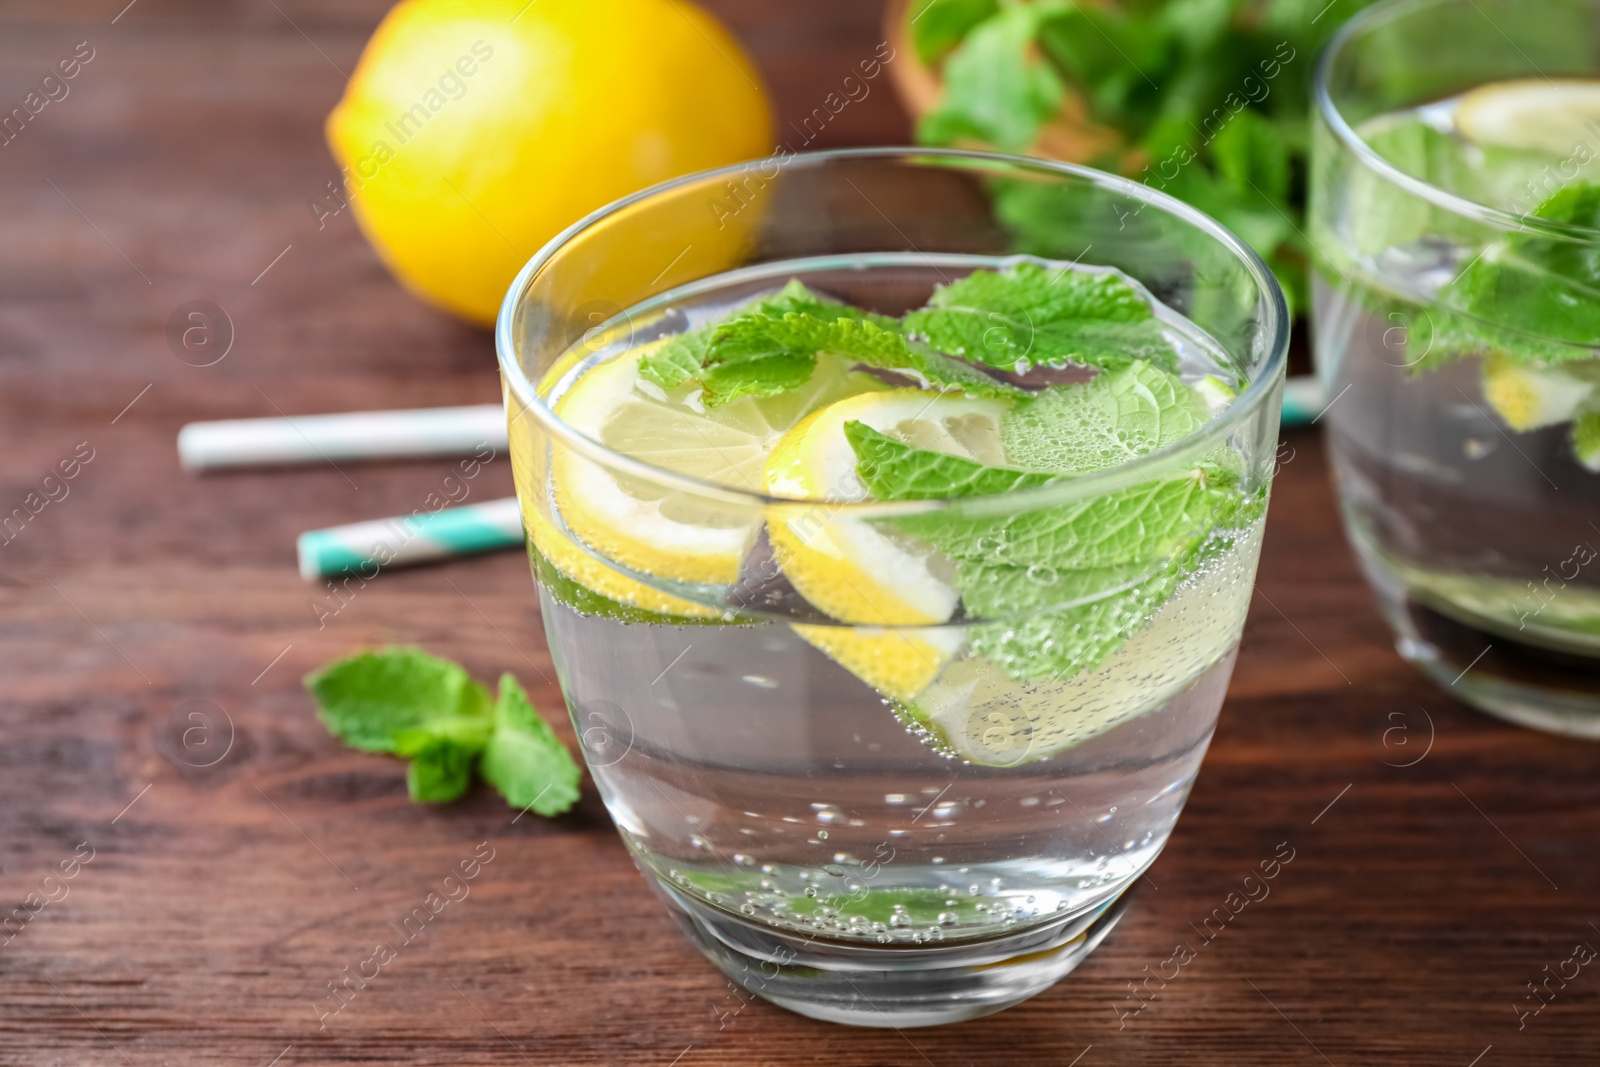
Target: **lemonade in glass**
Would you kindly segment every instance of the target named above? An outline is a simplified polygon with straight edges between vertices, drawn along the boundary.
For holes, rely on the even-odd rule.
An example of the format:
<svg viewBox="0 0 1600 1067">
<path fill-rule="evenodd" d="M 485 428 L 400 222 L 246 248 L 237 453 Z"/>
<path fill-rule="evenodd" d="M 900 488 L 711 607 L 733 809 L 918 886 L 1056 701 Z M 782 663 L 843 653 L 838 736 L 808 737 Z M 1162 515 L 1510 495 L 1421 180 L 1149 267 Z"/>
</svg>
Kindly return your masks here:
<svg viewBox="0 0 1600 1067">
<path fill-rule="evenodd" d="M 969 153 L 883 149 L 801 156 L 687 178 L 640 194 L 577 224 L 531 262 L 507 298 L 499 334 L 516 474 L 545 629 L 589 768 L 636 863 L 700 949 L 745 989 L 806 1015 L 862 1025 L 921 1026 L 988 1014 L 1037 993 L 1073 968 L 1113 925 L 1127 887 L 1156 859 L 1177 819 L 1215 726 L 1251 593 L 1269 489 L 1287 323 L 1280 292 L 1249 248 L 1196 212 L 1145 188 L 1082 168 Z M 1014 255 L 1018 236 L 994 206 L 1019 185 L 1049 189 L 1066 224 L 1051 255 Z"/>
</svg>

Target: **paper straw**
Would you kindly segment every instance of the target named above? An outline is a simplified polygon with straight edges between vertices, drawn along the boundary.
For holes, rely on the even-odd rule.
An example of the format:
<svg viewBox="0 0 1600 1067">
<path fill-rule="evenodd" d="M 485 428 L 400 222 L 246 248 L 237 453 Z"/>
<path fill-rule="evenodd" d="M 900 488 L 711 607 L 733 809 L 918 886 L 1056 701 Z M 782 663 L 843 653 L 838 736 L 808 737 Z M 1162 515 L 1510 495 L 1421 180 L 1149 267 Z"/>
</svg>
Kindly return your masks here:
<svg viewBox="0 0 1600 1067">
<path fill-rule="evenodd" d="M 311 460 L 433 455 L 468 452 L 483 442 L 505 446 L 504 410 L 497 404 L 469 407 L 202 423 L 186 425 L 179 436 L 180 455 L 187 469 L 202 469 Z M 310 581 L 378 566 L 393 567 L 522 545 L 523 534 L 519 504 L 514 496 L 480 504 L 355 523 L 302 533 L 297 542 L 299 570 Z M 1287 426 L 1308 424 L 1322 412 L 1323 391 L 1315 376 L 1293 376 L 1284 385 L 1281 422 Z"/>
<path fill-rule="evenodd" d="M 310 531 L 299 535 L 297 546 L 300 574 L 308 581 L 354 571 L 371 572 L 375 566 L 393 567 L 522 545 L 523 539 L 521 513 L 515 496 L 472 505 Z"/>
<path fill-rule="evenodd" d="M 1325 403 L 1324 392 L 1318 379 L 1313 376 L 1290 376 L 1285 383 L 1282 400 L 1281 424 L 1285 426 L 1308 425 L 1321 414 Z"/>
<path fill-rule="evenodd" d="M 507 441 L 506 417 L 502 404 L 457 407 L 199 422 L 185 425 L 178 434 L 178 453 L 184 469 L 198 471 L 259 465 L 299 464 L 341 460 L 466 455 L 485 444 L 502 449 Z"/>
</svg>

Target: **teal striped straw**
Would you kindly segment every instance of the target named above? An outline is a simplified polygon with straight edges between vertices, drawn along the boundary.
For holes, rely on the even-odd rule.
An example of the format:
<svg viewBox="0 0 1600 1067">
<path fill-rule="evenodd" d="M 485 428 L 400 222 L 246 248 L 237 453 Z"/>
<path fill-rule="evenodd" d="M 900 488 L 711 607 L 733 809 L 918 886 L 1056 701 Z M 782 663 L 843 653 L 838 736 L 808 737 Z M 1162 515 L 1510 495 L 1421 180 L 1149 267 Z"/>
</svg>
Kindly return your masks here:
<svg viewBox="0 0 1600 1067">
<path fill-rule="evenodd" d="M 1290 376 L 1286 381 L 1283 392 L 1281 416 L 1281 426 L 1297 426 L 1308 425 L 1316 421 L 1325 409 L 1324 392 L 1316 376 Z"/>
<path fill-rule="evenodd" d="M 302 533 L 297 540 L 299 570 L 307 581 L 356 572 L 374 572 L 375 567 L 401 566 L 469 554 L 519 547 L 524 543 L 521 514 L 515 497 L 478 504 L 350 524 Z M 1283 426 L 1308 425 L 1317 419 L 1323 411 L 1323 393 L 1318 381 L 1312 376 L 1294 376 L 1285 383 L 1282 406 Z"/>
<path fill-rule="evenodd" d="M 300 574 L 308 581 L 354 572 L 373 572 L 378 567 L 405 565 L 519 546 L 523 543 L 521 513 L 515 496 L 473 505 L 355 523 L 302 533 L 296 541 Z"/>
</svg>

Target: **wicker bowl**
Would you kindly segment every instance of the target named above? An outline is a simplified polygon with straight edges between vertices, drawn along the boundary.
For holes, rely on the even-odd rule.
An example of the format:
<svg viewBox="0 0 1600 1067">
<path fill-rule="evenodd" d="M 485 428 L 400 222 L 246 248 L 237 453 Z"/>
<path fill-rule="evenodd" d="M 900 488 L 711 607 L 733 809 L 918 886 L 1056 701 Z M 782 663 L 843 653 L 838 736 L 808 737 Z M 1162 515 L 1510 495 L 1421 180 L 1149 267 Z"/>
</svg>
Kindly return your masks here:
<svg viewBox="0 0 1600 1067">
<path fill-rule="evenodd" d="M 1140 153 L 1127 147 L 1124 137 L 1116 129 L 1091 122 L 1082 96 L 1068 89 L 1059 114 L 1044 126 L 1035 142 L 1024 150 L 1027 155 L 1071 162 L 1109 164 L 1124 174 L 1135 174 L 1145 161 Z M 887 0 L 881 32 L 894 50 L 893 60 L 887 66 L 897 94 L 914 121 L 936 108 L 944 91 L 939 72 L 925 65 L 918 56 L 906 28 L 906 13 L 914 0 Z M 973 143 L 959 146 L 994 149 L 992 145 Z"/>
</svg>

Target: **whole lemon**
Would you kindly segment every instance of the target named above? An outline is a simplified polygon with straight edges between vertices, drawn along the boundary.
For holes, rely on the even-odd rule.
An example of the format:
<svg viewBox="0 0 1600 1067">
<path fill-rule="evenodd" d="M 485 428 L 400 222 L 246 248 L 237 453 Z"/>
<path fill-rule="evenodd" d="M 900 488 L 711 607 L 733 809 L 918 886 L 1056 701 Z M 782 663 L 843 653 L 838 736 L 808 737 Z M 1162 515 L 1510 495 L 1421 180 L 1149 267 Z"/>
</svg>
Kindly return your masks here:
<svg viewBox="0 0 1600 1067">
<path fill-rule="evenodd" d="M 642 187 L 686 173 L 767 155 L 771 147 L 771 108 L 753 66 L 723 26 L 693 4 L 671 0 L 404 0 L 390 11 L 368 44 L 344 95 L 327 120 L 327 135 L 361 227 L 393 274 L 418 294 L 470 320 L 490 324 L 516 272 L 547 240 L 590 211 Z"/>
</svg>

